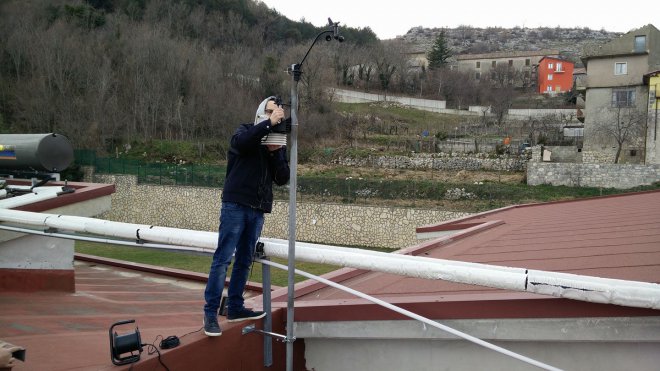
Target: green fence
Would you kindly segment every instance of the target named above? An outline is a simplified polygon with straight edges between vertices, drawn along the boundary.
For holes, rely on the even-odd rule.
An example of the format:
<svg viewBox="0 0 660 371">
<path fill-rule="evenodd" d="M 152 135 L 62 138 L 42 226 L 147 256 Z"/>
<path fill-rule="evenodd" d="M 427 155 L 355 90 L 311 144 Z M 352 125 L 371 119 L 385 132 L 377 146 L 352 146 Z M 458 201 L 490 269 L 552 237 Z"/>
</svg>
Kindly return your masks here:
<svg viewBox="0 0 660 371">
<path fill-rule="evenodd" d="M 170 185 L 190 186 L 223 187 L 226 169 L 226 166 L 214 165 L 178 164 L 164 163 L 150 163 L 139 160 L 121 158 L 103 157 L 98 157 L 94 151 L 84 150 L 76 150 L 75 154 L 76 162 L 81 165 L 94 167 L 97 174 L 119 174 L 136 175 L 139 183 Z"/>
<path fill-rule="evenodd" d="M 619 193 L 613 189 L 601 189 L 541 186 L 530 187 L 523 184 L 510 184 L 494 182 L 464 183 L 449 183 L 432 180 L 374 180 L 376 179 L 299 176 L 297 180 L 297 195 L 299 202 L 303 200 L 350 203 L 375 203 L 392 200 L 403 200 L 412 205 L 419 201 L 446 201 L 489 202 L 491 207 L 523 202 L 568 198 Z M 108 157 L 98 157 L 94 151 L 78 150 L 76 154 L 76 162 L 80 165 L 94 166 L 98 174 L 128 174 L 137 176 L 139 183 L 166 185 L 210 187 L 223 188 L 226 167 L 218 165 L 207 165 L 156 163 L 147 163 L 143 161 Z M 275 199 L 285 200 L 289 198 L 288 186 L 273 188 Z M 484 206 L 475 205 L 479 209 Z"/>
</svg>

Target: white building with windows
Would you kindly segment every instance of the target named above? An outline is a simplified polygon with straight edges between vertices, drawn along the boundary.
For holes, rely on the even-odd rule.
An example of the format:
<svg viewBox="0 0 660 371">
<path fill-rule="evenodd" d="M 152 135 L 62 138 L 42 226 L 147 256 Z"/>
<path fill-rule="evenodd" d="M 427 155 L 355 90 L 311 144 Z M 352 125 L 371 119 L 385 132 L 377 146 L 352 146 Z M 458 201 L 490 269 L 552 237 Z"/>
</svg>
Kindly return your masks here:
<svg viewBox="0 0 660 371">
<path fill-rule="evenodd" d="M 545 50 L 502 52 L 498 52 L 479 54 L 465 54 L 456 56 L 458 71 L 467 72 L 475 80 L 496 80 L 501 69 L 504 68 L 513 72 L 511 84 L 520 87 L 525 87 L 536 86 L 537 82 L 537 68 L 540 60 L 546 57 L 560 57 L 560 50 L 552 49 Z"/>
<path fill-rule="evenodd" d="M 598 51 L 581 58 L 587 70 L 586 84 L 585 125 L 585 139 L 583 151 L 583 163 L 614 163 L 618 157 L 618 163 L 648 163 L 645 149 L 648 145 L 649 129 L 647 121 L 648 113 L 649 86 L 644 77 L 660 68 L 660 31 L 651 24 L 631 31 L 605 45 L 601 46 Z"/>
</svg>

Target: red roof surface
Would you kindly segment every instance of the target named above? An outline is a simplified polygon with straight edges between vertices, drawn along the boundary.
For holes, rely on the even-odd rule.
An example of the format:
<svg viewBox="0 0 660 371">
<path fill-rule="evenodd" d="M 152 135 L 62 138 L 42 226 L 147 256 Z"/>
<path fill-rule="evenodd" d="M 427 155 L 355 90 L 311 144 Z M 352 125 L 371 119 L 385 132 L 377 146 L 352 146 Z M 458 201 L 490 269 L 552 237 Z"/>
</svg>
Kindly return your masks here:
<svg viewBox="0 0 660 371">
<path fill-rule="evenodd" d="M 572 201 L 514 206 L 496 210 L 457 220 L 418 228 L 418 232 L 445 231 L 467 228 L 450 237 L 437 238 L 403 250 L 409 254 L 453 260 L 620 279 L 660 283 L 660 191 L 648 192 Z M 517 318 L 585 316 L 658 316 L 660 311 L 604 304 L 598 304 L 521 292 L 517 292 L 449 282 L 418 279 L 383 273 L 344 269 L 329 275 L 335 281 L 430 318 Z M 311 321 L 381 319 L 402 318 L 398 314 L 378 307 L 342 291 L 312 282 L 297 285 L 296 310 L 296 321 Z M 286 293 L 281 291 L 273 293 L 273 299 L 281 305 L 286 304 Z"/>
<path fill-rule="evenodd" d="M 222 320 L 223 336 L 211 339 L 196 330 L 201 328 L 204 276 L 174 270 L 174 278 L 165 279 L 153 266 L 138 274 L 139 265 L 129 264 L 124 267 L 111 267 L 93 262 L 83 262 L 75 266 L 76 292 L 1 293 L 0 298 L 0 339 L 26 348 L 26 363 L 18 362 L 15 370 L 116 370 L 130 368 L 113 366 L 110 360 L 108 328 L 117 321 L 135 319 L 144 343 L 158 343 L 158 336 L 181 336 L 181 347 L 162 351 L 162 360 L 171 369 L 279 370 L 284 368 L 285 346 L 282 342 L 273 341 L 274 363 L 270 369 L 262 366 L 263 337 L 255 333 L 241 335 L 241 329 L 249 323 L 230 324 Z M 660 283 L 660 191 L 582 200 L 510 207 L 458 220 L 419 228 L 420 231 L 461 231 L 451 236 L 427 241 L 403 251 L 409 254 L 489 264 L 573 273 L 585 275 Z M 380 298 L 429 318 L 514 318 L 604 316 L 658 316 L 660 311 L 594 303 L 439 281 L 424 280 L 352 269 L 340 269 L 325 277 Z M 400 315 L 310 280 L 296 285 L 295 321 L 369 320 L 402 319 Z M 277 288 L 273 293 L 273 332 L 285 334 L 286 289 Z M 133 366 L 133 370 L 160 369 L 155 354 L 148 355 L 145 348 L 141 361 Z M 304 341 L 296 341 L 294 367 L 304 370 Z M 121 334 L 134 330 L 133 325 L 123 325 L 117 330 Z M 246 300 L 259 308 L 261 297 Z M 258 329 L 263 321 L 256 321 Z"/>
<path fill-rule="evenodd" d="M 75 268 L 76 292 L 39 292 L 35 293 L 3 292 L 0 296 L 0 340 L 25 348 L 25 362 L 16 361 L 13 370 L 136 370 L 165 369 L 158 365 L 157 353 L 149 355 L 145 346 L 139 362 L 131 365 L 116 366 L 111 363 L 109 329 L 116 322 L 133 319 L 136 323 L 117 326 L 114 330 L 120 335 L 127 335 L 139 327 L 142 343 L 154 343 L 157 347 L 164 336 L 177 335 L 182 345 L 168 350 L 159 349 L 162 355 L 161 361 L 171 370 L 202 370 L 207 369 L 254 370 L 263 368 L 263 337 L 256 333 L 242 335 L 241 328 L 252 323 L 259 328 L 263 327 L 262 320 L 233 323 L 226 322 L 225 317 L 219 317 L 223 332 L 221 337 L 209 338 L 201 331 L 203 299 L 206 275 L 182 271 L 162 269 L 157 273 L 158 267 L 129 263 L 125 268 L 114 266 L 116 261 L 106 260 L 110 265 L 98 263 L 105 260 L 89 256 L 78 256 L 86 261 L 77 261 Z M 281 342 L 273 342 L 274 364 L 269 370 L 284 370 L 286 352 Z M 281 310 L 273 313 L 273 331 L 283 333 L 286 314 Z M 302 353 L 297 353 L 297 365 L 303 366 Z M 258 295 L 260 291 L 248 290 L 246 297 Z M 296 353 L 301 351 L 303 343 L 298 341 Z M 250 283 L 248 289 L 258 287 Z"/>
<path fill-rule="evenodd" d="M 260 369 L 284 370 L 286 351 L 284 343 L 273 341 L 273 366 L 265 369 L 263 355 L 264 337 L 256 332 L 242 335 L 242 327 L 254 323 L 257 329 L 262 328 L 264 320 L 228 323 L 223 316 L 219 318 L 223 331 L 222 337 L 209 338 L 202 333 L 203 292 L 208 275 L 178 270 L 82 255 L 77 254 L 74 269 L 0 269 L 0 340 L 25 349 L 25 362 L 15 361 L 14 370 L 146 370 L 163 369 L 161 362 L 172 370 L 256 370 Z M 109 329 L 114 323 L 133 319 L 135 323 L 116 326 L 115 331 L 121 335 L 133 333 L 136 327 L 140 330 L 142 343 L 158 346 L 163 337 L 177 335 L 182 345 L 172 349 L 158 349 L 162 354 L 160 361 L 152 348 L 145 346 L 138 363 L 121 366 L 113 365 L 110 355 Z M 69 182 L 67 186 L 76 190 L 72 193 L 66 193 L 55 198 L 26 205 L 16 209 L 38 212 L 110 195 L 114 192 L 114 185 Z M 272 314 L 272 331 L 285 334 L 285 311 L 275 309 Z M 294 342 L 295 371 L 304 369 L 303 351 L 304 342 Z M 245 298 L 262 294 L 261 284 L 247 282 Z M 11 184 L 31 184 L 25 181 L 10 180 Z M 70 283 L 66 285 L 52 284 L 63 280 Z M 48 185 L 63 185 L 63 182 L 52 182 Z"/>
</svg>

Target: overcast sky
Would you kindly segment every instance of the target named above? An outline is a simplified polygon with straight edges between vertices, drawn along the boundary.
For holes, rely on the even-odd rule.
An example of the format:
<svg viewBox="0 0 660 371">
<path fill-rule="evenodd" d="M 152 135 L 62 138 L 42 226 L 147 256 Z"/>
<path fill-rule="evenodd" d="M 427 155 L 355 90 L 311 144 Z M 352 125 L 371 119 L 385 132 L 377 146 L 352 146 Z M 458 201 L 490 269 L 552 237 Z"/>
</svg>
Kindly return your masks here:
<svg viewBox="0 0 660 371">
<path fill-rule="evenodd" d="M 269 7 L 290 19 L 296 21 L 304 19 L 316 26 L 326 26 L 328 17 L 344 26 L 359 28 L 370 27 L 380 39 L 390 39 L 406 33 L 411 27 L 422 26 L 426 28 L 456 27 L 460 25 L 468 25 L 481 28 L 490 27 L 512 28 L 517 26 L 522 27 L 588 27 L 594 30 L 604 29 L 613 32 L 626 32 L 650 23 L 660 29 L 660 23 L 657 0 L 641 0 L 625 5 L 600 1 L 584 0 L 575 2 L 520 0 L 495 1 L 491 0 L 471 0 L 452 2 L 446 2 L 438 0 L 408 0 L 398 1 L 378 0 L 336 0 L 330 1 L 308 0 L 261 0 Z"/>
</svg>

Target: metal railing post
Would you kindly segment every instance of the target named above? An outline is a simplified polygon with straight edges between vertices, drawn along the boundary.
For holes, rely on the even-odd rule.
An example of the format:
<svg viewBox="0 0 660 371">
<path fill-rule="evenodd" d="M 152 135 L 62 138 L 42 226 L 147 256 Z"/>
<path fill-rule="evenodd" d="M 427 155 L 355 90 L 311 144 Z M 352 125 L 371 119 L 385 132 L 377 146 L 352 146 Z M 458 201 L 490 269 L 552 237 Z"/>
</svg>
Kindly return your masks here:
<svg viewBox="0 0 660 371">
<path fill-rule="evenodd" d="M 262 295 L 263 301 L 263 308 L 266 313 L 266 317 L 264 319 L 264 331 L 269 333 L 272 332 L 272 319 L 271 296 L 271 272 L 269 264 L 262 264 L 262 287 L 263 291 Z M 264 335 L 264 367 L 271 367 L 273 363 L 272 356 L 273 358 L 272 349 L 272 337 L 268 335 Z M 269 257 L 265 256 L 260 259 L 269 261 Z"/>
</svg>

